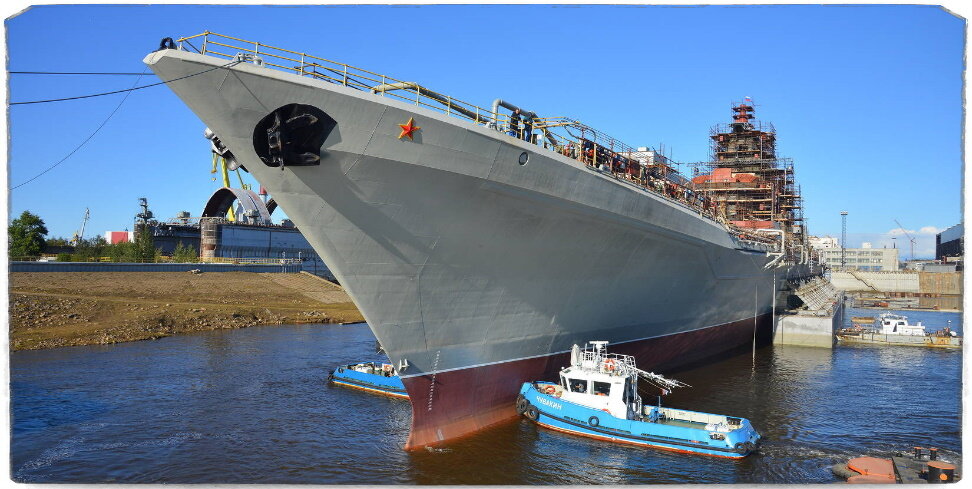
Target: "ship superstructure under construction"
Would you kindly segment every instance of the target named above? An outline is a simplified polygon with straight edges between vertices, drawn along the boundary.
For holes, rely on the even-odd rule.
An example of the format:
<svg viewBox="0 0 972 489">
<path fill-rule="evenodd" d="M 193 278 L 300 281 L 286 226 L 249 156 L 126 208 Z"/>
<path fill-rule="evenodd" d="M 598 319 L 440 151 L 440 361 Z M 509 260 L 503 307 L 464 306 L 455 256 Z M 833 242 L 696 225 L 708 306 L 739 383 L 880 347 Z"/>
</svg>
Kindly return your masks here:
<svg viewBox="0 0 972 489">
<path fill-rule="evenodd" d="M 616 352 L 635 356 L 639 365 L 660 372 L 703 361 L 768 339 L 775 288 L 809 273 L 801 241 L 784 237 L 785 226 L 770 215 L 771 227 L 734 225 L 722 216 L 715 191 L 699 189 L 660 158 L 646 159 L 647 149 L 634 148 L 572 118 L 540 116 L 525 106 L 496 98 L 489 109 L 468 103 L 423 86 L 311 55 L 206 32 L 149 54 L 144 60 L 203 121 L 237 162 L 267 188 L 325 261 L 357 305 L 402 378 L 412 405 L 412 428 L 406 449 L 450 440 L 515 416 L 514 401 L 522 382 L 556 376 L 573 346 L 594 338 L 611 342 Z"/>
<path fill-rule="evenodd" d="M 774 229 L 782 233 L 784 239 L 799 246 L 802 253 L 810 252 L 803 226 L 802 200 L 799 187 L 795 184 L 793 164 L 789 158 L 778 158 L 776 152 L 776 131 L 772 124 L 754 121 L 754 107 L 748 100 L 733 107 L 733 123 L 714 125 L 710 132 L 710 162 L 694 163 L 694 188 L 710 198 L 717 217 L 739 230 Z"/>
</svg>

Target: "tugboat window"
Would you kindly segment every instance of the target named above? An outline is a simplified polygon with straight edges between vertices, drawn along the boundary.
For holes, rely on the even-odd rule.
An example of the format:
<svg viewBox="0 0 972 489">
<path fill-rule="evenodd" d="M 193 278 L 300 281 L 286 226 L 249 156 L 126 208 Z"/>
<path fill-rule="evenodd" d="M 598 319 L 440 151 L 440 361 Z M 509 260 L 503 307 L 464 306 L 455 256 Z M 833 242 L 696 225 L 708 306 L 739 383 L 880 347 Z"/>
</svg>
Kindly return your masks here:
<svg viewBox="0 0 972 489">
<path fill-rule="evenodd" d="M 524 152 L 522 152 L 519 157 L 518 161 L 520 165 L 525 165 L 528 161 L 529 157 L 528 153 Z"/>
<path fill-rule="evenodd" d="M 572 392 L 587 393 L 587 380 L 568 379 L 570 385 L 570 389 Z"/>
<path fill-rule="evenodd" d="M 601 382 L 593 381 L 593 392 L 595 395 L 608 396 L 610 395 L 611 385 L 610 383 Z"/>
</svg>

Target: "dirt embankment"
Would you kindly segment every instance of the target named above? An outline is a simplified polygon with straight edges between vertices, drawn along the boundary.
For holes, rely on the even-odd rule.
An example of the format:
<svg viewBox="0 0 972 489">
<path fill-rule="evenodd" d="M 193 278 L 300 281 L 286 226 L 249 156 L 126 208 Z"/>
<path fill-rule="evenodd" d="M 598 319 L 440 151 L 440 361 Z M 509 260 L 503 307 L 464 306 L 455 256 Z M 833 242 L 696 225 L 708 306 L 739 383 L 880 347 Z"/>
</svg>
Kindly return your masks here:
<svg viewBox="0 0 972 489">
<path fill-rule="evenodd" d="M 194 274 L 183 272 L 51 272 L 47 273 L 10 273 L 10 343 L 12 351 L 152 339 L 185 332 L 277 324 L 355 322 L 364 319 L 345 292 L 339 287 L 307 274 L 264 274 L 240 272 L 227 272 Z"/>
</svg>

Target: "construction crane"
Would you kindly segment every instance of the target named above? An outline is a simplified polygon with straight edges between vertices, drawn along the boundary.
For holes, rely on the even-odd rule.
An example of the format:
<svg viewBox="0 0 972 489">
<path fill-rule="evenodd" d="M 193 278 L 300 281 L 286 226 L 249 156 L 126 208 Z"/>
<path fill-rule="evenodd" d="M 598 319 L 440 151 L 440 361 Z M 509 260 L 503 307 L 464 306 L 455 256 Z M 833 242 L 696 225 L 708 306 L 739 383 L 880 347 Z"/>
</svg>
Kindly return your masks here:
<svg viewBox="0 0 972 489">
<path fill-rule="evenodd" d="M 910 260 L 913 261 L 914 259 L 914 248 L 916 239 L 911 236 L 900 223 L 896 218 L 895 221 L 896 223 L 905 235 L 910 241 Z"/>
<path fill-rule="evenodd" d="M 87 223 L 90 217 L 90 213 L 89 208 L 86 208 L 80 228 L 73 236 L 70 242 L 72 246 L 76 246 L 80 243 L 83 238 L 84 231 Z"/>
</svg>

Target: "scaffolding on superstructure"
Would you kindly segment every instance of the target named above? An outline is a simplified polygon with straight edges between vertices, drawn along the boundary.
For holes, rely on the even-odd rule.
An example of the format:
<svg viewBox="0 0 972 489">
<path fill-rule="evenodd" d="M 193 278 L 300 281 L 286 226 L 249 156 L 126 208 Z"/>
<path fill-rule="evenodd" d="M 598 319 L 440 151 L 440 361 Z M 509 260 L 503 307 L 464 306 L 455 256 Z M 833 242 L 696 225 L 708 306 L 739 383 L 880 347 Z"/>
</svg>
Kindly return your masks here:
<svg viewBox="0 0 972 489">
<path fill-rule="evenodd" d="M 693 189 L 707 197 L 714 205 L 716 215 L 741 232 L 768 230 L 780 231 L 787 248 L 786 253 L 791 256 L 802 251 L 795 248 L 806 245 L 801 188 L 795 184 L 793 163 L 791 159 L 778 157 L 776 149 L 777 137 L 773 124 L 753 120 L 754 107 L 745 102 L 733 106 L 733 123 L 714 125 L 710 131 L 710 161 L 691 163 Z"/>
</svg>

